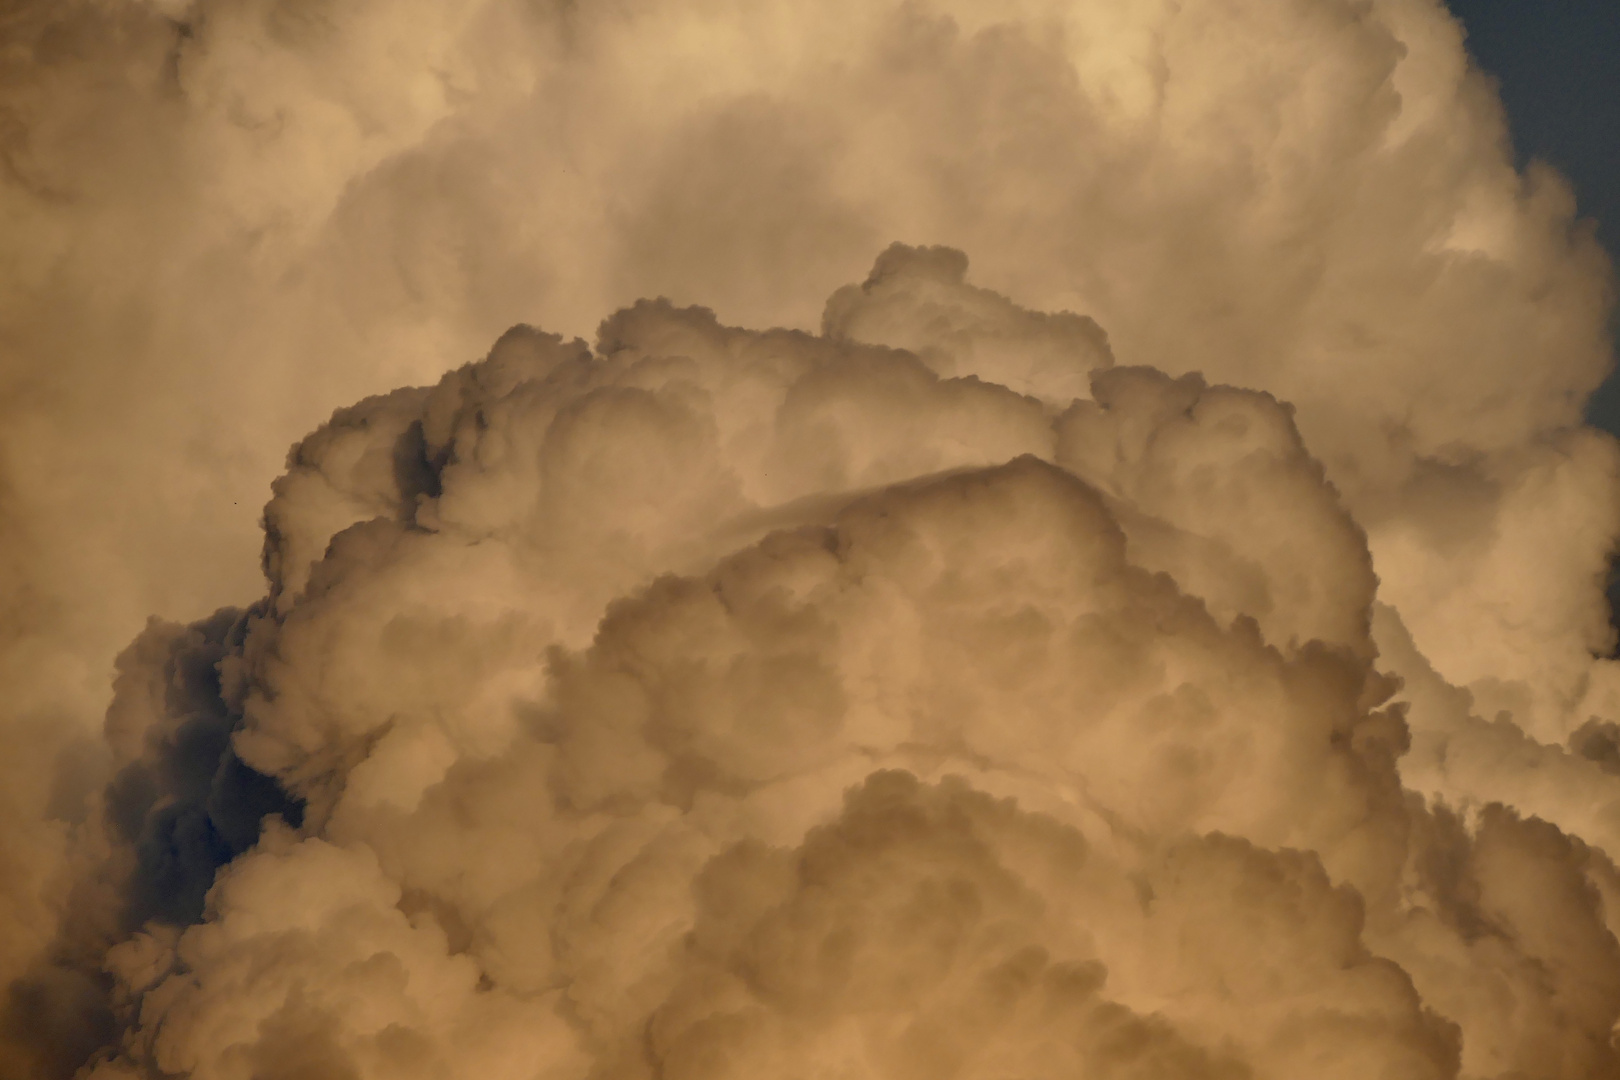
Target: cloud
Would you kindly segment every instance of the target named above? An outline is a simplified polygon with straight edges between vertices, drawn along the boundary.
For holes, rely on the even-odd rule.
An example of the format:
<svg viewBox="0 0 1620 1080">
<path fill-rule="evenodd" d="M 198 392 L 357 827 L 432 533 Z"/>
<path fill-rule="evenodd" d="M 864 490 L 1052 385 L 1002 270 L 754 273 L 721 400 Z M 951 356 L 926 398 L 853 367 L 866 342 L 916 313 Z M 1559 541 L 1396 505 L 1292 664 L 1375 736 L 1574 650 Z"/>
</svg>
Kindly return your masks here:
<svg viewBox="0 0 1620 1080">
<path fill-rule="evenodd" d="M 862 1075 L 1027 1068 L 1156 1069 L 1168 1075 L 1491 1075 L 1558 1057 L 1555 1077 L 1612 1068 L 1607 1030 L 1620 1006 L 1620 958 L 1599 893 L 1616 879 L 1605 856 L 1553 828 L 1495 805 L 1472 828 L 1405 788 L 1398 770 L 1411 736 L 1372 638 L 1374 581 L 1363 535 L 1273 397 L 1113 364 L 1090 324 L 1074 316 L 1039 317 L 967 284 L 959 253 L 895 247 L 880 257 L 872 288 L 834 294 L 848 325 L 912 325 L 915 352 L 834 335 L 728 328 L 706 310 L 643 302 L 604 321 L 594 348 L 521 327 L 431 389 L 399 391 L 342 411 L 296 448 L 267 513 L 268 600 L 131 651 L 113 714 L 115 746 L 137 732 L 184 777 L 141 829 L 112 894 L 137 902 L 185 865 L 213 878 L 203 911 L 145 909 L 110 936 L 111 1008 L 124 1033 L 89 1076 L 438 1075 L 474 1067 L 497 1075 L 846 1069 Z M 1036 335 L 1053 386 L 1087 377 L 1091 393 L 1062 407 L 960 371 L 1014 333 Z M 235 806 L 272 816 L 252 847 L 224 841 Z M 151 695 L 188 671 L 214 675 L 197 698 Z M 233 731 L 231 751 L 187 752 L 186 731 Z M 109 788 L 108 807 L 155 773 L 137 763 Z M 893 297 L 936 289 L 924 321 Z"/>
<path fill-rule="evenodd" d="M 20 6 L 4 25 L 1 211 L 19 256 L 0 268 L 5 730 L 0 839 L 0 974 L 10 986 L 0 1069 L 28 1076 L 321 1077 L 1054 1070 L 1201 1076 L 1600 1076 L 1615 1068 L 1614 660 L 1603 591 L 1619 515 L 1614 440 L 1579 425 L 1581 402 L 1607 369 L 1611 275 L 1556 175 L 1511 168 L 1498 108 L 1445 12 L 1429 2 L 1208 4 L 573 4 L 86 0 Z"/>
</svg>

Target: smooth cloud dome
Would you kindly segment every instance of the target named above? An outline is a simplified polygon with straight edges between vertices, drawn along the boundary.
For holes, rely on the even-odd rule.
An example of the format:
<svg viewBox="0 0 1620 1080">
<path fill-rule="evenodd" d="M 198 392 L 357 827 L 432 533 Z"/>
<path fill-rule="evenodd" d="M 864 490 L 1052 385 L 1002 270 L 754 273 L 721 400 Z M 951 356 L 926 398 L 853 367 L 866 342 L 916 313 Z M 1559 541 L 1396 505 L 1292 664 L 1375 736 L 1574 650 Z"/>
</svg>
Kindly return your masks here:
<svg viewBox="0 0 1620 1080">
<path fill-rule="evenodd" d="M 1620 526 L 1615 440 L 1580 424 L 1581 403 L 1607 370 L 1610 274 L 1556 175 L 1513 171 L 1496 105 L 1445 13 L 1429 1 L 1112 4 L 1108 2 L 544 5 L 215 2 L 23 5 L 6 27 L 1 211 L 22 257 L 0 269 L 6 773 L 0 786 L 0 1073 L 36 1080 L 946 1076 L 1598 1080 L 1620 1073 L 1620 676 L 1604 590 Z"/>
</svg>

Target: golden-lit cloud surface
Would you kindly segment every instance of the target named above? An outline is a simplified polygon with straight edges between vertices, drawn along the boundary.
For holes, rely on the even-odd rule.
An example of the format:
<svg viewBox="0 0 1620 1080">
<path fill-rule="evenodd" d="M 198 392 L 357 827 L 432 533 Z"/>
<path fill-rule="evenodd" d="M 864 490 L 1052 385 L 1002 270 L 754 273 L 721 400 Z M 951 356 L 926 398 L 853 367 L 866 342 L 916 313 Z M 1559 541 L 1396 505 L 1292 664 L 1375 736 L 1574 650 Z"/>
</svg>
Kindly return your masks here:
<svg viewBox="0 0 1620 1080">
<path fill-rule="evenodd" d="M 1556 174 L 1513 169 L 1498 104 L 1438 1 L 557 0 L 23 0 L 0 18 L 0 958 L 0 1076 L 31 1080 L 651 1080 L 1082 1077 L 1152 1080 L 1604 1080 L 1620 1074 L 1620 671 L 1603 587 L 1620 528 L 1617 444 L 1581 422 L 1582 403 L 1609 368 L 1610 270 Z"/>
</svg>

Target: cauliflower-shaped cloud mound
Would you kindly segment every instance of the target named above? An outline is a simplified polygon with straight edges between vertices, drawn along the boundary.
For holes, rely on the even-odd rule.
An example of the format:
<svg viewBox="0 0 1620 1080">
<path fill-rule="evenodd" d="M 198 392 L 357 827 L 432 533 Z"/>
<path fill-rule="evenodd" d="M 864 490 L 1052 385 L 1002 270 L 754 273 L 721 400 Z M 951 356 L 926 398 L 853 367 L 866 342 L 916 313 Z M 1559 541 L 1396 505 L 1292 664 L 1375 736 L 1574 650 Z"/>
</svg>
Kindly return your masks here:
<svg viewBox="0 0 1620 1080">
<path fill-rule="evenodd" d="M 1609 924 L 1620 880 L 1600 849 L 1495 805 L 1469 821 L 1402 784 L 1409 706 L 1440 717 L 1420 677 L 1406 699 L 1372 635 L 1412 643 L 1377 592 L 1365 535 L 1300 439 L 1290 408 L 1265 394 L 1113 363 L 1103 330 L 1080 314 L 1031 312 L 969 282 L 960 252 L 895 246 L 829 303 L 822 334 L 724 327 L 708 310 L 644 301 L 604 321 L 595 348 L 522 326 L 432 388 L 401 390 L 345 409 L 294 449 L 266 513 L 266 599 L 187 629 L 155 623 L 122 660 L 108 862 L 78 917 L 105 926 L 122 1036 L 87 1075 L 97 1080 L 179 1074 L 202 1080 L 429 1078 L 1085 1076 L 1161 1078 L 1600 1077 L 1620 1068 L 1610 1032 L 1620 1008 L 1620 954 Z"/>
</svg>

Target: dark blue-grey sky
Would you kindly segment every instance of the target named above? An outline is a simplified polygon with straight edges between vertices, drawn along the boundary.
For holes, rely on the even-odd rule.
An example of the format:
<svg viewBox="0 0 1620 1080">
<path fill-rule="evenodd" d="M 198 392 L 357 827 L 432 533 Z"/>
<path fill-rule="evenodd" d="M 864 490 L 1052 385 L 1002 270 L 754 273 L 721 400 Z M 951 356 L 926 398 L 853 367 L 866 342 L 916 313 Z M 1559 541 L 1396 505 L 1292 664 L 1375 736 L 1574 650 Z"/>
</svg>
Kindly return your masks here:
<svg viewBox="0 0 1620 1080">
<path fill-rule="evenodd" d="M 1520 160 L 1539 157 L 1557 166 L 1574 182 L 1581 213 L 1597 220 L 1599 236 L 1612 256 L 1620 254 L 1620 0 L 1448 0 L 1466 26 L 1469 48 L 1482 67 L 1498 78 Z M 1620 380 L 1612 376 L 1589 405 L 1590 420 L 1620 435 Z M 1610 323 L 1620 330 L 1620 318 Z"/>
</svg>

